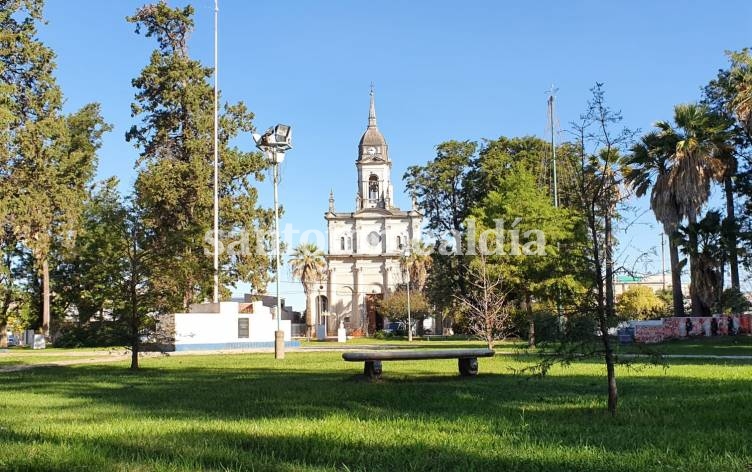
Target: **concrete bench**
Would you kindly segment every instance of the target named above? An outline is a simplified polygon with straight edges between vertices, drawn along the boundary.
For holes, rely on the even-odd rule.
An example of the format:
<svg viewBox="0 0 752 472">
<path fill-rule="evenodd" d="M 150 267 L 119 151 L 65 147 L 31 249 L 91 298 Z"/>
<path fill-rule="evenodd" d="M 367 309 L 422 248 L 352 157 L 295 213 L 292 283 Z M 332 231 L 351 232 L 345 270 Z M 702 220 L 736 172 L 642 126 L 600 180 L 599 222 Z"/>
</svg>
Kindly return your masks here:
<svg viewBox="0 0 752 472">
<path fill-rule="evenodd" d="M 430 349 L 406 350 L 382 350 L 347 352 L 342 354 L 343 360 L 351 362 L 364 362 L 364 375 L 371 379 L 377 379 L 381 377 L 382 371 L 382 361 L 415 360 L 440 359 L 458 359 L 458 365 L 460 376 L 476 376 L 478 371 L 478 357 L 494 357 L 495 351 L 488 349 L 448 349 L 436 350 Z"/>
</svg>

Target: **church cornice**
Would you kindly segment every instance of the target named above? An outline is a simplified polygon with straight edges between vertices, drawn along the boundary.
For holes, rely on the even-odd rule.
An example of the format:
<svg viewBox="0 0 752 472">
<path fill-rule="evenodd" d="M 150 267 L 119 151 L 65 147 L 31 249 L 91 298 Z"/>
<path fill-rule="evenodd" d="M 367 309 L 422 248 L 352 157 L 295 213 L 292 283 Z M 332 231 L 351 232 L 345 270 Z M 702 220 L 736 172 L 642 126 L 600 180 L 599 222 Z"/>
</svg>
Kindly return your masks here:
<svg viewBox="0 0 752 472">
<path fill-rule="evenodd" d="M 397 208 L 393 209 L 371 208 L 365 208 L 356 212 L 338 213 L 326 212 L 324 216 L 326 220 L 337 220 L 360 219 L 367 219 L 377 217 L 398 217 L 402 218 L 411 217 L 420 217 L 421 215 L 414 210 L 404 211 Z"/>
</svg>

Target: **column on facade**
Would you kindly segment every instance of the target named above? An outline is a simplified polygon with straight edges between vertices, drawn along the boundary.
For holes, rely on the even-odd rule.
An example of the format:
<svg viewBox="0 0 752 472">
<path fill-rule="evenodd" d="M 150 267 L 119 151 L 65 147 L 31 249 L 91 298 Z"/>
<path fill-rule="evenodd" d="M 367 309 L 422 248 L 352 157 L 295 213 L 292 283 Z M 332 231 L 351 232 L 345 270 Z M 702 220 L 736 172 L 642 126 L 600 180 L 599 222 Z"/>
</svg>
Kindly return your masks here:
<svg viewBox="0 0 752 472">
<path fill-rule="evenodd" d="M 316 322 L 316 305 L 314 296 L 315 288 L 313 284 L 309 284 L 306 296 L 306 304 L 308 311 L 306 314 L 307 336 L 315 336 L 315 331 L 314 326 Z"/>
<path fill-rule="evenodd" d="M 383 263 L 382 269 L 383 273 L 383 295 L 386 299 L 389 295 L 389 274 L 391 271 L 392 267 L 388 265 L 388 259 L 385 259 Z"/>
<path fill-rule="evenodd" d="M 359 304 L 359 273 L 361 268 L 357 267 L 357 263 L 353 263 L 353 278 L 351 312 L 351 326 L 360 326 L 366 334 L 367 330 L 367 326 L 363 322 L 360 315 Z"/>
</svg>

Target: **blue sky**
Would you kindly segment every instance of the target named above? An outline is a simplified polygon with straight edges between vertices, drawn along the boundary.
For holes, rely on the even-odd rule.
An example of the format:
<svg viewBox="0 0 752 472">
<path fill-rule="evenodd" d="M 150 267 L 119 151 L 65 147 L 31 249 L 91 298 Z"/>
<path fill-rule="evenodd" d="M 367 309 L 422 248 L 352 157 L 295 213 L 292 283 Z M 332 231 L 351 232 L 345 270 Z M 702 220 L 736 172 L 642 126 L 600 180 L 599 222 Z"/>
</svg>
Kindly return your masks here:
<svg viewBox="0 0 752 472">
<path fill-rule="evenodd" d="M 657 119 L 670 119 L 674 104 L 698 100 L 700 88 L 727 64 L 723 51 L 752 45 L 752 1 L 727 1 L 722 7 L 694 1 L 567 2 L 427 1 L 268 1 L 220 0 L 220 84 L 225 101 L 244 100 L 256 115 L 256 125 L 260 130 L 280 121 L 294 126 L 294 147 L 283 164 L 280 196 L 286 210 L 283 221 L 302 229 L 325 229 L 323 215 L 327 208 L 329 189 L 334 191 L 338 210 L 350 210 L 354 204 L 357 143 L 366 126 L 369 83 L 375 82 L 379 125 L 390 146 L 397 205 L 410 206 L 400 178 L 408 165 L 424 163 L 434 156 L 434 147 L 443 140 L 495 138 L 499 136 L 543 135 L 546 129 L 546 90 L 554 83 L 558 89 L 558 120 L 564 129 L 583 110 L 589 89 L 596 81 L 605 83 L 609 104 L 623 112 L 625 126 L 647 130 Z M 57 77 L 66 97 L 66 111 L 97 100 L 114 130 L 105 137 L 100 156 L 99 176 L 119 175 L 124 192 L 133 184 L 136 152 L 124 139 L 124 132 L 134 123 L 129 109 L 134 93 L 130 82 L 148 61 L 154 42 L 136 34 L 124 19 L 145 1 L 49 0 L 45 12 L 49 24 L 40 28 L 40 36 L 58 55 Z M 196 0 L 196 29 L 189 44 L 191 54 L 211 66 L 213 58 L 213 0 Z M 659 245 L 659 230 L 650 212 L 622 240 L 628 254 L 637 254 Z M 297 308 L 303 308 L 302 288 L 283 273 L 283 295 Z M 263 201 L 271 205 L 271 183 L 260 184 Z M 252 148 L 250 135 L 238 144 Z M 170 1 L 171 6 L 186 4 L 182 1 Z"/>
</svg>

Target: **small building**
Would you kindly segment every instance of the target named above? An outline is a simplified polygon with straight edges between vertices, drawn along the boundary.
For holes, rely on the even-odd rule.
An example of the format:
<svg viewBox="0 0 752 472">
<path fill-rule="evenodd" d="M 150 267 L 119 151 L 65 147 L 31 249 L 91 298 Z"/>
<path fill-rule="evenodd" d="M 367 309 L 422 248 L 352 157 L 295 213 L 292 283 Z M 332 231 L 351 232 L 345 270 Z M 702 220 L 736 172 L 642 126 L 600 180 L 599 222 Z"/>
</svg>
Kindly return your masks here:
<svg viewBox="0 0 752 472">
<path fill-rule="evenodd" d="M 656 292 L 664 289 L 671 290 L 671 273 L 663 275 L 659 273 L 643 276 L 631 276 L 621 275 L 616 277 L 614 283 L 614 294 L 618 296 L 635 286 L 645 286 Z M 682 283 L 682 291 L 684 295 L 689 294 L 689 286 Z"/>
<path fill-rule="evenodd" d="M 161 331 L 170 337 L 170 343 L 174 351 L 219 350 L 273 348 L 277 323 L 272 310 L 260 300 L 248 303 L 233 302 L 209 303 L 192 305 L 188 313 L 177 313 L 160 318 Z M 300 344 L 291 338 L 291 320 L 280 320 L 279 327 L 284 333 L 285 346 L 296 347 Z"/>
</svg>

